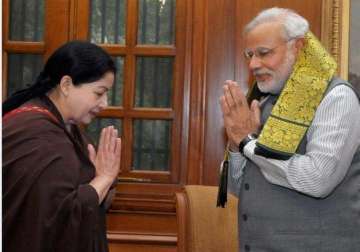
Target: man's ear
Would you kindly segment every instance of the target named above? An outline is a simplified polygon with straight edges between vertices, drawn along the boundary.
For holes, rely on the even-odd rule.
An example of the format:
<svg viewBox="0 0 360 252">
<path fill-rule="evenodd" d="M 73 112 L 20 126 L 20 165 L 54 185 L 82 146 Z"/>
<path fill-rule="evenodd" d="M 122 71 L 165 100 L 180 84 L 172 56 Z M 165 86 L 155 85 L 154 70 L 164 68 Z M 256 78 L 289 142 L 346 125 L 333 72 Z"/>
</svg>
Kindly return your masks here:
<svg viewBox="0 0 360 252">
<path fill-rule="evenodd" d="M 61 92 L 65 97 L 69 95 L 70 90 L 73 86 L 72 78 L 69 76 L 68 75 L 64 75 L 61 79 L 60 82 L 59 87 L 60 85 L 60 90 Z"/>
<path fill-rule="evenodd" d="M 296 51 L 295 50 L 296 55 L 299 54 L 300 50 L 304 47 L 306 42 L 304 38 L 298 38 L 297 40 L 296 38 L 295 45 L 295 49 Z"/>
</svg>

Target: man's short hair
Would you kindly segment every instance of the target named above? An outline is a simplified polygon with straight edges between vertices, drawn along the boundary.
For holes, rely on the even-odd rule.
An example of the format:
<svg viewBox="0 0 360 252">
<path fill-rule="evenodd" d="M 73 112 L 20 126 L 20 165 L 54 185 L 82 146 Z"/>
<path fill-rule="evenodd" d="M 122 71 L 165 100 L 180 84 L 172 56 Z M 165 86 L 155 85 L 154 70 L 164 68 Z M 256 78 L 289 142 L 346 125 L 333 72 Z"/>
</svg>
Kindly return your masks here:
<svg viewBox="0 0 360 252">
<path fill-rule="evenodd" d="M 262 11 L 251 21 L 246 25 L 244 30 L 244 34 L 246 34 L 252 30 L 259 25 L 270 22 L 280 22 L 283 26 L 283 36 L 286 41 L 291 39 L 304 37 L 304 36 L 309 30 L 309 24 L 307 20 L 303 17 L 298 14 L 293 10 L 289 9 L 275 7 L 268 9 Z"/>
</svg>

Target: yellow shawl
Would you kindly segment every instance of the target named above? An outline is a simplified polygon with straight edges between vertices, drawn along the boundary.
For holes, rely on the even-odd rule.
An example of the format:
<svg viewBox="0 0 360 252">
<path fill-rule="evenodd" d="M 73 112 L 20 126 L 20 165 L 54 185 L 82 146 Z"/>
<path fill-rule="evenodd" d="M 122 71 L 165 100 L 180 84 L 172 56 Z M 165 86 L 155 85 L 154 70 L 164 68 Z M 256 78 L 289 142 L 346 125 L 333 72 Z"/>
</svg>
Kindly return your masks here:
<svg viewBox="0 0 360 252">
<path fill-rule="evenodd" d="M 283 156 L 279 159 L 288 159 L 295 153 L 314 117 L 316 110 L 322 99 L 329 83 L 336 71 L 337 65 L 335 61 L 311 32 L 308 32 L 305 36 L 305 44 L 300 53 L 296 62 L 292 73 L 287 81 L 260 134 L 257 143 L 257 147 L 268 154 L 276 156 Z"/>
</svg>

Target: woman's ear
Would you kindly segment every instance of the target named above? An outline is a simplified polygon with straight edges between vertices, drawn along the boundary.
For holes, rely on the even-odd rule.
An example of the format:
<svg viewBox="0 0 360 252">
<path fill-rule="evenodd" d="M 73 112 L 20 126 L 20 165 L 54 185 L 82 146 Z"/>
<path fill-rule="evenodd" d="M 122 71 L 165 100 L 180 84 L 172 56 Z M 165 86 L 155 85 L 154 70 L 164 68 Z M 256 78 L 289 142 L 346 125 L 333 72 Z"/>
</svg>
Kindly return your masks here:
<svg viewBox="0 0 360 252">
<path fill-rule="evenodd" d="M 70 90 L 73 86 L 72 78 L 70 76 L 66 75 L 62 77 L 60 81 L 60 85 L 59 83 L 61 93 L 66 97 L 69 95 Z"/>
</svg>

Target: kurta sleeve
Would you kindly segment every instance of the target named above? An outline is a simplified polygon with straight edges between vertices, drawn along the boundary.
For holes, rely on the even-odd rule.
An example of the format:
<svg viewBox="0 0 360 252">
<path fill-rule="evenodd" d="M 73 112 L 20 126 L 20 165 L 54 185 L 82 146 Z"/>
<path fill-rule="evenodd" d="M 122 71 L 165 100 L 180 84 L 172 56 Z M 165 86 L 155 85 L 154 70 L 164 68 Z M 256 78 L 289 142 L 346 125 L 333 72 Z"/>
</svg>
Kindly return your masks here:
<svg viewBox="0 0 360 252">
<path fill-rule="evenodd" d="M 243 170 L 246 164 L 246 158 L 240 153 L 233 152 L 229 152 L 229 167 L 228 182 L 228 186 L 229 192 L 238 197 L 239 195 L 241 184 L 243 172 Z"/>
</svg>

